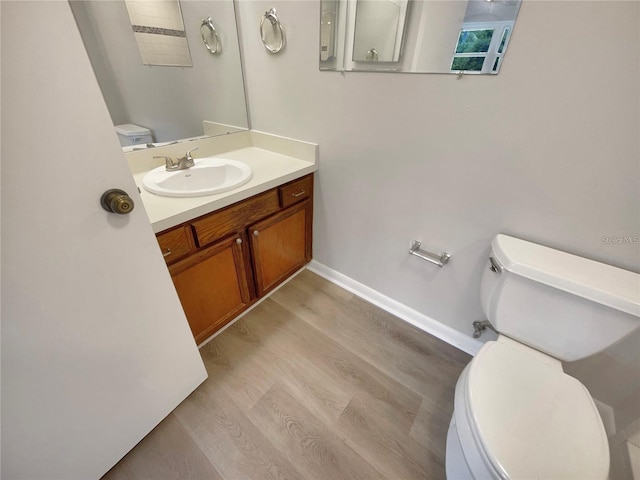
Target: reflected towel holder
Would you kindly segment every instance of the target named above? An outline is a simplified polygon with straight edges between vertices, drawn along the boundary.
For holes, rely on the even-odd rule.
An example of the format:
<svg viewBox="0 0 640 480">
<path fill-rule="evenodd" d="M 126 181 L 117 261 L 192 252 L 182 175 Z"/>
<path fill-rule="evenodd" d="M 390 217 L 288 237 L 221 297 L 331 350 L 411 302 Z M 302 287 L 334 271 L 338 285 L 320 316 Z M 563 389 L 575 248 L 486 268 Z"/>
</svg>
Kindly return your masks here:
<svg viewBox="0 0 640 480">
<path fill-rule="evenodd" d="M 260 25 L 260 30 L 261 38 L 262 42 L 267 50 L 272 53 L 279 53 L 284 46 L 285 42 L 284 30 L 280 22 L 277 17 L 275 8 L 272 8 L 264 14 L 261 20 Z M 273 48 L 266 40 L 264 29 L 264 23 L 267 18 L 270 21 L 271 25 L 277 27 L 279 32 L 280 40 L 279 45 Z"/>
<path fill-rule="evenodd" d="M 221 45 L 219 37 L 215 28 L 211 17 L 206 18 L 208 19 L 203 19 L 201 24 L 200 31 L 203 42 L 208 51 L 212 54 L 218 53 L 221 49 Z M 215 47 L 209 44 L 208 40 L 215 40 Z"/>
</svg>

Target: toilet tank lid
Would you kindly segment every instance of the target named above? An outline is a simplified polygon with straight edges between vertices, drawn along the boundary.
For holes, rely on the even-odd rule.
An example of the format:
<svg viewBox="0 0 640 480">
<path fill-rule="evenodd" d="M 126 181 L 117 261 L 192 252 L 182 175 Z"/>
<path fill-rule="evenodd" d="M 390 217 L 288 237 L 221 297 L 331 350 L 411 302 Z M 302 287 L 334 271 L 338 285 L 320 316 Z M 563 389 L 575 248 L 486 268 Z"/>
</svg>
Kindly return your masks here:
<svg viewBox="0 0 640 480">
<path fill-rule="evenodd" d="M 640 317 L 640 274 L 588 259 L 499 233 L 493 240 L 492 249 L 494 257 L 507 271 L 532 280 L 573 294 L 624 312 Z"/>
<path fill-rule="evenodd" d="M 137 136 L 148 135 L 152 132 L 147 128 L 143 127 L 133 124 L 123 124 L 115 126 L 116 132 L 126 136 Z"/>
</svg>

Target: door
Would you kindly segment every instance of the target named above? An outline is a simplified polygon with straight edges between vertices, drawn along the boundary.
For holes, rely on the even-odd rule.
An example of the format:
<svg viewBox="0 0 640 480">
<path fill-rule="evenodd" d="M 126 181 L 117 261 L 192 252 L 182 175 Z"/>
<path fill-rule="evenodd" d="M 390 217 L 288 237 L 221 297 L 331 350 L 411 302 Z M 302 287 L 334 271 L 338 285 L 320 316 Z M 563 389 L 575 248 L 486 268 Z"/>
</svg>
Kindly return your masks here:
<svg viewBox="0 0 640 480">
<path fill-rule="evenodd" d="M 0 2 L 2 58 L 1 82 L 2 268 L 2 385 L 2 478 L 56 479 L 99 478 L 206 378 L 205 370 L 128 168 L 67 2 L 4 2 Z M 110 187 L 127 191 L 137 205 L 129 215 L 110 214 L 100 208 L 100 195 Z"/>
<path fill-rule="evenodd" d="M 252 251 L 254 258 L 254 270 L 258 297 L 261 297 L 311 260 L 311 232 L 312 224 L 311 201 L 305 201 L 287 209 L 249 227 Z"/>
<path fill-rule="evenodd" d="M 245 263 L 242 246 L 242 235 L 236 235 L 213 245 L 170 267 L 171 275 L 197 344 L 202 342 L 245 309 L 251 302 L 247 283 Z"/>
</svg>

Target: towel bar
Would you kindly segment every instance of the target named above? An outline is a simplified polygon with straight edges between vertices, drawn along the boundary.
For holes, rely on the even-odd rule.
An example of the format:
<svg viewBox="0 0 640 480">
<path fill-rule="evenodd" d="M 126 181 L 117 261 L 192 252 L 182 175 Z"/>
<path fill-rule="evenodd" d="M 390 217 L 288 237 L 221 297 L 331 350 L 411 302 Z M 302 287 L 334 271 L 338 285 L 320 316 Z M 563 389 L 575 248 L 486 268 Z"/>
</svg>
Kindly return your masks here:
<svg viewBox="0 0 640 480">
<path fill-rule="evenodd" d="M 421 249 L 421 242 L 414 240 L 411 245 L 409 252 L 409 254 L 414 255 L 422 259 L 441 267 L 448 263 L 451 257 L 449 253 L 445 252 L 440 255 L 435 254 Z"/>
</svg>

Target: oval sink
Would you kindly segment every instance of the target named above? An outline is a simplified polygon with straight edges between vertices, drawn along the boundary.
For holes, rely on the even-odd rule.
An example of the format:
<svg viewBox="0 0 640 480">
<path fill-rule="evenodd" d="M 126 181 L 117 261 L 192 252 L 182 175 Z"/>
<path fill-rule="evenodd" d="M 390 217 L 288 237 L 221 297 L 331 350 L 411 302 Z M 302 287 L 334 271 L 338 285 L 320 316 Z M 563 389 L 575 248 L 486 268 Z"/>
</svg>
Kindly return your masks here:
<svg viewBox="0 0 640 480">
<path fill-rule="evenodd" d="M 208 157 L 195 160 L 195 166 L 183 170 L 169 171 L 163 166 L 150 171 L 142 179 L 144 189 L 157 195 L 175 197 L 193 197 L 210 195 L 220 193 L 234 189 L 248 182 L 252 177 L 251 168 L 243 162 L 215 157 Z"/>
</svg>

